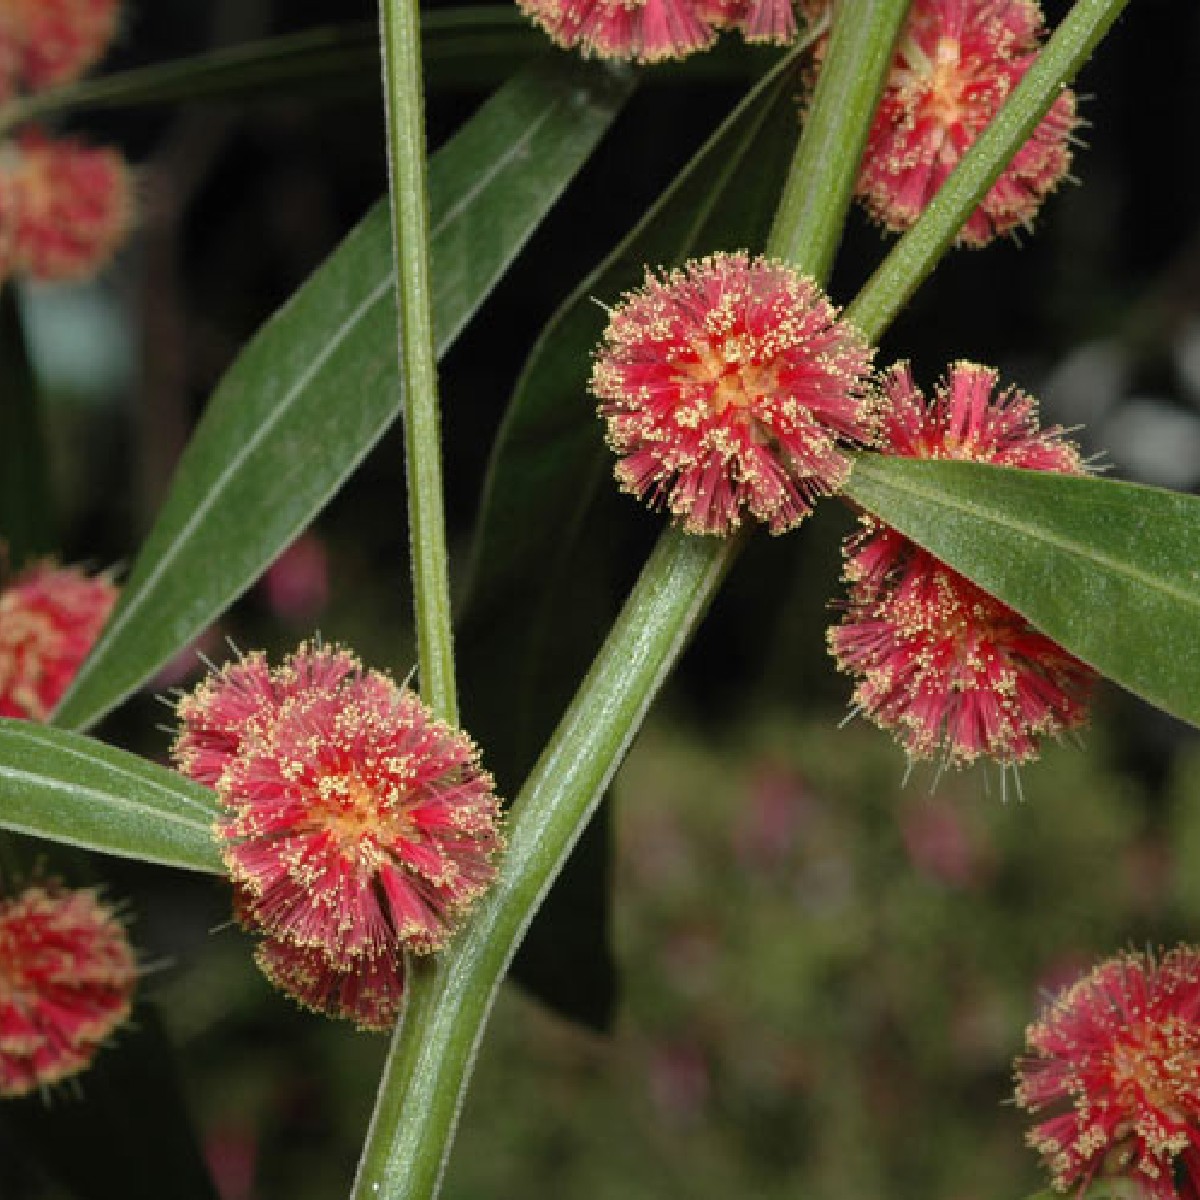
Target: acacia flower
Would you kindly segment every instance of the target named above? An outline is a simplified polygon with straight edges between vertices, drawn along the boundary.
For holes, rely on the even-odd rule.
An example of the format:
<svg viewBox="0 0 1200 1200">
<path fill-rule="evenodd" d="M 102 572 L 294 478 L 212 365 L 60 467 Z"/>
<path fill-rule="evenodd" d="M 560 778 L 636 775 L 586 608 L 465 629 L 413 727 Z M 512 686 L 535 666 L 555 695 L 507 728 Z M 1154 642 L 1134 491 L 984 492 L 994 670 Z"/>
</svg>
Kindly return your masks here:
<svg viewBox="0 0 1200 1200">
<path fill-rule="evenodd" d="M 1131 1194 L 1154 1200 L 1196 1200 L 1200 1195 L 1200 950 L 1182 945 L 1158 957 L 1148 953 L 1126 953 L 1104 962 L 1063 991 L 1026 1033 L 1028 1054 L 1016 1063 L 1016 1103 L 1033 1114 L 1054 1113 L 1031 1130 L 1027 1142 L 1043 1156 L 1057 1190 L 1080 1192 L 1097 1180 L 1128 1181 Z"/>
<path fill-rule="evenodd" d="M 235 905 L 242 924 L 263 934 L 257 958 L 266 975 L 308 1007 L 350 1017 L 363 1027 L 384 1028 L 394 1020 L 403 986 L 403 953 L 428 953 L 442 947 L 470 906 L 495 877 L 495 858 L 503 844 L 492 778 L 480 767 L 477 749 L 466 735 L 437 720 L 411 690 L 376 672 L 366 672 L 349 652 L 303 645 L 281 668 L 270 669 L 261 655 L 251 655 L 217 673 L 178 704 L 182 727 L 172 752 L 180 771 L 215 788 L 224 806 L 216 830 L 235 889 Z"/>
<path fill-rule="evenodd" d="M 649 63 L 681 58 L 712 46 L 719 29 L 738 28 L 749 41 L 787 43 L 793 39 L 797 28 L 791 0 L 518 0 L 519 7 L 565 49 L 578 47 L 587 55 Z"/>
<path fill-rule="evenodd" d="M 72 82 L 102 57 L 115 33 L 119 7 L 117 0 L 0 0 L 0 53 L 3 57 L 6 77 L 33 91 Z"/>
<path fill-rule="evenodd" d="M 99 634 L 117 597 L 117 590 L 108 576 L 88 576 L 77 568 L 43 562 L 30 567 L 0 592 L 0 716 L 46 720 L 68 687 Z"/>
<path fill-rule="evenodd" d="M 0 278 L 17 272 L 45 282 L 75 281 L 90 276 L 106 265 L 131 228 L 133 216 L 133 187 L 128 166 L 117 150 L 89 147 L 76 140 L 53 138 L 37 127 L 28 127 L 0 145 Z M 33 92 L 72 81 L 101 57 L 115 30 L 119 7 L 115 0 L 0 0 L 0 99 L 7 99 L 22 89 Z"/>
<path fill-rule="evenodd" d="M 741 524 L 745 510 L 779 534 L 801 522 L 818 496 L 839 490 L 850 468 L 844 445 L 870 442 L 874 415 L 864 381 L 872 355 L 864 337 L 839 315 L 816 283 L 782 263 L 740 254 L 716 254 L 657 277 L 648 271 L 644 287 L 626 294 L 612 313 L 594 364 L 591 387 L 607 425 L 607 443 L 621 457 L 614 472 L 624 490 L 666 506 L 690 533 L 728 535 Z"/>
<path fill-rule="evenodd" d="M 117 915 L 90 890 L 70 890 L 53 883 L 28 887 L 16 896 L 0 901 L 0 1096 L 15 1097 L 54 1083 L 85 1069 L 105 1040 L 128 1019 L 137 967 L 123 926 Z"/>
<path fill-rule="evenodd" d="M 914 0 L 895 52 L 894 60 L 867 141 L 855 192 L 874 219 L 888 229 L 899 233 L 913 224 L 1031 66 L 1045 31 L 1037 0 Z M 1065 88 L 957 235 L 959 244 L 980 248 L 997 236 L 1030 225 L 1043 200 L 1067 173 L 1071 159 L 1070 138 L 1077 124 L 1075 93 Z"/>
<path fill-rule="evenodd" d="M 129 231 L 133 212 L 132 183 L 123 157 L 114 149 L 89 147 L 75 140 L 51 138 L 32 128 L 19 135 L 6 163 L 8 260 L 9 269 L 47 283 L 85 279 L 106 264 Z"/>
<path fill-rule="evenodd" d="M 1005 764 L 1036 758 L 1041 738 L 1079 727 L 1086 721 L 1088 696 L 1094 677 L 1091 670 L 1029 624 L 1022 616 L 883 523 L 865 515 L 844 548 L 849 593 L 841 623 L 830 630 L 829 644 L 841 670 L 857 678 L 851 704 L 881 727 L 892 730 L 911 758 L 928 757 L 940 752 L 949 765 L 964 765 L 985 754 Z M 1016 388 L 995 395 L 996 371 L 961 361 L 953 365 L 928 404 L 905 363 L 896 365 L 883 377 L 882 390 L 891 407 L 884 419 L 882 439 L 885 450 L 901 456 L 960 460 L 1069 473 L 1084 470 L 1078 453 L 1059 427 L 1039 430 L 1034 402 Z"/>
</svg>

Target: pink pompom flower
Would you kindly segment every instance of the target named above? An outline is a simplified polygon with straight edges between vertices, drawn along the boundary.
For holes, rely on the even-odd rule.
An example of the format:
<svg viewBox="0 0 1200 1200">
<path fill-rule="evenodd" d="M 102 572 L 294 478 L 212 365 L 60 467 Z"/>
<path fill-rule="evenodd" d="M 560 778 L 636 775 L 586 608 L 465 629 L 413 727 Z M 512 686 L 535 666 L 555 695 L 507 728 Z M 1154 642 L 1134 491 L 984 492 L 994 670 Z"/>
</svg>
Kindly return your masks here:
<svg viewBox="0 0 1200 1200">
<path fill-rule="evenodd" d="M 940 755 L 950 765 L 964 765 L 986 755 L 1004 764 L 1030 760 L 1037 755 L 1041 739 L 1084 725 L 1094 673 L 1012 610 L 900 534 L 870 516 L 861 517 L 859 531 L 845 543 L 848 596 L 841 623 L 830 630 L 829 645 L 840 669 L 856 678 L 852 706 L 895 735 L 911 758 Z M 962 460 L 1068 473 L 1084 470 L 1078 452 L 1060 428 L 1039 429 L 1034 401 L 1015 388 L 996 394 L 996 371 L 963 361 L 952 366 L 928 403 L 903 363 L 884 375 L 881 388 L 891 407 L 883 422 L 883 444 L 886 451 L 909 457 Z"/>
<path fill-rule="evenodd" d="M 838 491 L 850 471 L 845 446 L 869 443 L 873 437 L 873 409 L 865 382 L 873 354 L 861 333 L 844 321 L 816 283 L 782 263 L 740 254 L 715 254 L 658 277 L 648 272 L 644 287 L 626 295 L 612 313 L 594 364 L 591 385 L 607 425 L 607 442 L 619 457 L 615 475 L 625 491 L 666 506 L 690 533 L 726 535 L 736 530 L 747 512 L 778 534 L 796 526 L 810 511 L 816 497 Z"/>
<path fill-rule="evenodd" d="M 224 807 L 216 831 L 235 889 L 237 914 L 243 925 L 263 935 L 257 961 L 271 980 L 309 1008 L 351 1018 L 365 1028 L 385 1028 L 394 1021 L 403 992 L 404 952 L 423 954 L 442 948 L 478 896 L 492 883 L 503 840 L 492 778 L 481 768 L 477 749 L 466 735 L 436 719 L 411 690 L 363 667 L 345 651 L 304 645 L 280 668 L 270 669 L 261 655 L 251 655 L 215 674 L 177 705 L 182 726 L 172 751 L 179 770 L 216 789 Z"/>
<path fill-rule="evenodd" d="M 0 716 L 46 720 L 66 691 L 106 621 L 118 594 L 115 586 L 105 575 L 89 576 L 77 568 L 42 562 L 28 568 L 0 592 Z"/>
<path fill-rule="evenodd" d="M 120 918 L 90 890 L 71 890 L 51 883 L 27 887 L 15 896 L 0 901 L 0 1096 L 15 1097 L 54 1084 L 87 1068 L 110 1035 L 128 1019 L 137 972 L 135 958 Z"/>
<path fill-rule="evenodd" d="M 79 77 L 101 58 L 115 34 L 119 12 L 119 0 L 5 0 L 0 6 L 0 55 L 4 57 L 8 76 L 30 91 L 37 91 L 71 82 Z"/>
<path fill-rule="evenodd" d="M 90 147 L 74 140 L 53 139 L 32 128 L 18 136 L 13 157 L 6 166 L 8 269 L 45 282 L 75 281 L 94 274 L 107 264 L 129 231 L 133 213 L 132 184 L 124 159 L 115 149 Z"/>
<path fill-rule="evenodd" d="M 750 41 L 784 44 L 794 39 L 797 27 L 791 0 L 518 0 L 518 6 L 560 46 L 580 49 L 587 55 L 649 63 L 681 58 L 712 46 L 719 30 L 736 27 Z"/>
<path fill-rule="evenodd" d="M 1061 993 L 1026 1033 L 1028 1053 L 1016 1063 L 1016 1102 L 1032 1114 L 1052 1113 L 1029 1132 L 1028 1143 L 1042 1155 L 1057 1191 L 1082 1193 L 1096 1183 L 1125 1184 L 1120 1193 L 1155 1200 L 1196 1200 L 1200 1195 L 1200 950 L 1182 945 L 1158 957 L 1149 953 L 1126 953 L 1105 961 Z"/>
<path fill-rule="evenodd" d="M 992 120 L 1033 62 L 1045 31 L 1037 0 L 914 0 L 895 52 L 895 56 L 865 148 L 856 193 L 874 219 L 891 231 L 903 232 L 920 216 L 958 162 Z M 959 245 L 982 247 L 999 235 L 1030 226 L 1043 201 L 1067 173 L 1071 160 L 1071 137 L 1077 125 L 1075 93 L 1065 88 L 957 235 Z"/>
</svg>

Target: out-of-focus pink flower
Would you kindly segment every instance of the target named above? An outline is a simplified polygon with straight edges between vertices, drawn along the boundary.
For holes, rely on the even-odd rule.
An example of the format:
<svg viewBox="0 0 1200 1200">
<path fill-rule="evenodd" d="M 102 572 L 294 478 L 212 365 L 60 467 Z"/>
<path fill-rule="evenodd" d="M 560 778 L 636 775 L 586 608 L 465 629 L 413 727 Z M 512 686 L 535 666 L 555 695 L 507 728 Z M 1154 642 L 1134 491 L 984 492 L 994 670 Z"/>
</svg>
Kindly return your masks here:
<svg viewBox="0 0 1200 1200">
<path fill-rule="evenodd" d="M 868 137 L 856 190 L 870 214 L 890 231 L 904 231 L 920 216 L 958 162 L 994 117 L 1035 58 L 1045 29 L 1037 0 L 914 0 Z M 1077 124 L 1075 94 L 1065 88 L 968 220 L 958 237 L 959 244 L 980 248 L 998 235 L 1029 226 L 1043 201 L 1065 175 L 1071 163 L 1071 136 Z"/>
<path fill-rule="evenodd" d="M 757 870 L 778 868 L 787 860 L 796 846 L 798 833 L 805 820 L 812 815 L 814 804 L 804 780 L 795 772 L 785 766 L 768 762 L 761 765 L 753 776 L 733 834 L 734 846 L 738 857 L 744 866 Z"/>
<path fill-rule="evenodd" d="M 872 355 L 863 335 L 840 318 L 818 285 L 781 262 L 718 253 L 658 278 L 648 273 L 644 288 L 627 294 L 612 312 L 593 370 L 592 387 L 607 425 L 609 445 L 620 457 L 615 473 L 624 490 L 667 506 L 689 533 L 724 535 L 734 532 L 747 512 L 780 534 L 806 517 L 816 497 L 839 490 L 849 472 L 846 444 L 861 444 L 873 438 L 872 411 L 864 381 Z"/>
<path fill-rule="evenodd" d="M 656 1107 L 665 1119 L 677 1126 L 687 1126 L 695 1123 L 708 1103 L 712 1090 L 711 1071 L 702 1047 L 697 1041 L 676 1039 L 653 1045 L 648 1055 L 649 1090 Z"/>
<path fill-rule="evenodd" d="M 6 214 L 9 270 L 46 282 L 74 281 L 90 276 L 106 265 L 128 232 L 133 217 L 132 185 L 124 159 L 115 149 L 89 147 L 75 140 L 53 139 L 36 130 L 27 130 L 18 137 L 13 157 L 5 166 L 8 203 Z"/>
<path fill-rule="evenodd" d="M 78 569 L 43 562 L 30 567 L 0 592 L 0 716 L 46 720 L 65 692 L 107 620 L 118 591 L 106 575 L 88 576 Z"/>
<path fill-rule="evenodd" d="M 1084 725 L 1094 673 L 1011 609 L 896 532 L 870 517 L 862 517 L 859 531 L 845 545 L 848 598 L 841 623 L 830 630 L 829 644 L 840 668 L 857 679 L 852 705 L 882 727 L 892 730 L 909 755 L 918 759 L 940 753 L 949 765 L 962 765 L 985 755 L 1006 764 L 1036 757 L 1041 738 Z M 954 364 L 928 404 L 903 363 L 886 373 L 882 385 L 891 407 L 884 420 L 882 447 L 901 456 L 946 458 L 1073 473 L 1083 470 L 1079 455 L 1060 429 L 1039 430 L 1034 403 L 1015 388 L 995 395 L 996 373 L 989 368 L 962 362 Z"/>
<path fill-rule="evenodd" d="M 33 92 L 73 81 L 95 64 L 107 49 L 115 33 L 120 5 L 117 0 L 4 0 L 0 5 L 0 55 L 8 78 Z"/>
<path fill-rule="evenodd" d="M 961 815 L 952 804 L 923 796 L 920 802 L 909 806 L 903 811 L 900 827 L 905 848 L 914 867 L 928 877 L 950 887 L 962 889 L 970 887 L 979 881 L 981 864 L 979 852 Z"/>
<path fill-rule="evenodd" d="M 31 885 L 15 896 L 0 901 L 0 1096 L 19 1096 L 47 1086 L 84 1070 L 113 1031 L 128 1019 L 137 969 L 122 921 L 90 890 L 69 890 L 56 884 Z"/>
<path fill-rule="evenodd" d="M 44 282 L 70 282 L 87 278 L 106 266 L 132 226 L 134 203 L 131 175 L 122 155 L 114 149 L 89 147 L 76 140 L 52 138 L 36 126 L 27 126 L 0 149 L 0 278 L 19 273 Z M 114 33 L 118 17 L 118 0 L 0 0 L 0 101 L 22 90 L 37 91 L 73 81 L 102 56 Z"/>
<path fill-rule="evenodd" d="M 259 1150 L 258 1140 L 253 1130 L 240 1123 L 229 1121 L 220 1123 L 206 1133 L 203 1144 L 204 1157 L 221 1200 L 251 1200 L 254 1194 L 254 1182 Z"/>
<path fill-rule="evenodd" d="M 1160 956 L 1131 952 L 1105 961 L 1064 991 L 1027 1031 L 1028 1054 L 1016 1062 L 1016 1103 L 1034 1114 L 1053 1113 L 1030 1131 L 1029 1144 L 1041 1153 L 1057 1190 L 1081 1192 L 1100 1181 L 1125 1183 L 1131 1194 L 1155 1200 L 1195 1200 L 1200 1194 L 1200 951 L 1183 945 Z"/>
<path fill-rule="evenodd" d="M 308 624 L 321 613 L 328 601 L 329 590 L 328 569 L 328 554 L 322 540 L 310 532 L 302 535 L 287 548 L 266 571 L 262 583 L 268 604 L 276 615 L 294 624 Z"/>
<path fill-rule="evenodd" d="M 681 58 L 712 45 L 719 30 L 737 28 L 749 41 L 785 44 L 794 38 L 797 28 L 791 0 L 518 0 L 518 6 L 560 46 L 580 49 L 587 55 L 649 63 Z"/>
<path fill-rule="evenodd" d="M 470 738 L 435 718 L 412 691 L 377 673 L 368 673 L 345 651 L 302 646 L 281 668 L 270 669 L 260 654 L 249 655 L 210 678 L 180 704 L 181 731 L 172 752 L 182 772 L 217 789 L 225 810 L 216 827 L 243 924 L 265 935 L 257 957 L 266 974 L 303 1004 L 378 1029 L 394 1021 L 403 987 L 403 953 L 428 953 L 443 946 L 469 907 L 493 880 L 502 840 L 498 800 Z"/>
</svg>

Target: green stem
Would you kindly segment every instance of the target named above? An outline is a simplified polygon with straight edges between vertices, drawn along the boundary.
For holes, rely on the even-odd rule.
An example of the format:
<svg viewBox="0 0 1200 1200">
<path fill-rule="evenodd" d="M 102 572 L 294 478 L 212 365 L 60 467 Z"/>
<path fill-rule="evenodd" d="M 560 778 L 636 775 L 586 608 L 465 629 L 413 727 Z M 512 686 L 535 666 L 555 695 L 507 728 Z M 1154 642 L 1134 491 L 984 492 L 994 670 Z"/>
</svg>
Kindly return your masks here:
<svg viewBox="0 0 1200 1200">
<path fill-rule="evenodd" d="M 508 846 L 498 882 L 450 950 L 436 960 L 411 963 L 406 1010 L 392 1042 L 354 1186 L 353 1200 L 427 1200 L 436 1195 L 478 1044 L 499 983 L 532 917 L 594 810 L 659 689 L 703 615 L 740 546 L 740 539 L 696 538 L 672 528 L 664 532 L 588 674 L 512 808 Z M 826 114 L 818 125 L 804 128 L 795 162 L 815 192 L 840 196 L 838 204 L 797 204 L 777 219 L 772 245 L 802 269 L 821 272 L 833 257 L 858 156 L 822 155 L 805 146 L 814 137 L 861 146 L 872 107 L 857 94 L 876 96 L 881 85 L 889 48 L 908 0 L 864 0 L 871 13 L 868 38 L 835 36 L 826 69 L 840 87 L 855 73 L 841 59 L 866 52 L 876 74 L 860 71 L 843 110 L 823 99 L 825 71 L 818 84 L 813 110 Z M 860 18 L 858 4 L 843 6 L 851 23 Z"/>
<path fill-rule="evenodd" d="M 885 81 L 893 47 L 909 6 L 908 0 L 859 0 L 837 5 L 827 52 L 768 242 L 767 254 L 786 260 L 820 281 L 828 278 L 848 210 L 871 120 Z"/>
<path fill-rule="evenodd" d="M 414 972 L 403 1034 L 393 1041 L 377 1108 L 355 1183 L 354 1200 L 430 1197 L 436 1193 L 465 1084 L 494 993 L 536 909 L 600 799 L 656 693 L 704 613 L 734 555 L 736 540 L 695 538 L 670 529 L 661 538 L 578 693 L 513 806 L 502 874 L 451 950 L 434 964 L 423 961 Z"/>
<path fill-rule="evenodd" d="M 941 259 L 966 220 L 1051 106 L 1064 84 L 1072 80 L 1129 0 L 1078 0 L 998 114 L 959 163 L 920 218 L 898 242 L 844 314 L 873 340 L 877 340 Z"/>
<path fill-rule="evenodd" d="M 381 29 L 394 259 L 408 487 L 409 525 L 419 672 L 422 696 L 440 717 L 452 723 L 457 721 L 452 628 L 444 521 L 436 358 L 428 254 L 429 236 L 419 10 L 417 0 L 381 0 Z"/>
</svg>

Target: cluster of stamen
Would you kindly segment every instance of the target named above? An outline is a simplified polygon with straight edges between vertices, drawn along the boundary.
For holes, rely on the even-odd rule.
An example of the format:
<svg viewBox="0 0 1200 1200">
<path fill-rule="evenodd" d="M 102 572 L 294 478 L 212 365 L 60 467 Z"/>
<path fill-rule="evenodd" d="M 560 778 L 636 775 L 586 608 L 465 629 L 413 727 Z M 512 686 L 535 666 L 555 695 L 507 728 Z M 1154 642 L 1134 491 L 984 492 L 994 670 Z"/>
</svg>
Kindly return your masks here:
<svg viewBox="0 0 1200 1200">
<path fill-rule="evenodd" d="M 1017 1062 L 1017 1103 L 1036 1115 L 1050 1109 L 1052 1114 L 1029 1132 L 1028 1143 L 1043 1156 L 1058 1190 L 1083 1189 L 1100 1182 L 1127 1186 L 1133 1194 L 1157 1200 L 1192 1200 L 1200 1194 L 1200 954 L 1192 947 L 1179 947 L 1158 959 L 1148 954 L 1128 954 L 1106 961 L 1062 993 L 1027 1033 L 1029 1053 Z"/>
<path fill-rule="evenodd" d="M 345 650 L 303 646 L 281 668 L 269 669 L 261 655 L 250 655 L 213 676 L 178 705 L 182 729 L 172 752 L 181 771 L 216 788 L 225 806 L 217 830 L 243 924 L 265 935 L 257 959 L 270 978 L 308 1007 L 353 1019 L 363 1027 L 384 1028 L 394 1022 L 403 988 L 404 952 L 426 954 L 442 947 L 473 902 L 492 881 L 502 840 L 492 780 L 478 765 L 478 751 L 465 735 L 435 719 L 412 692 L 379 673 L 365 671 Z"/>
</svg>

